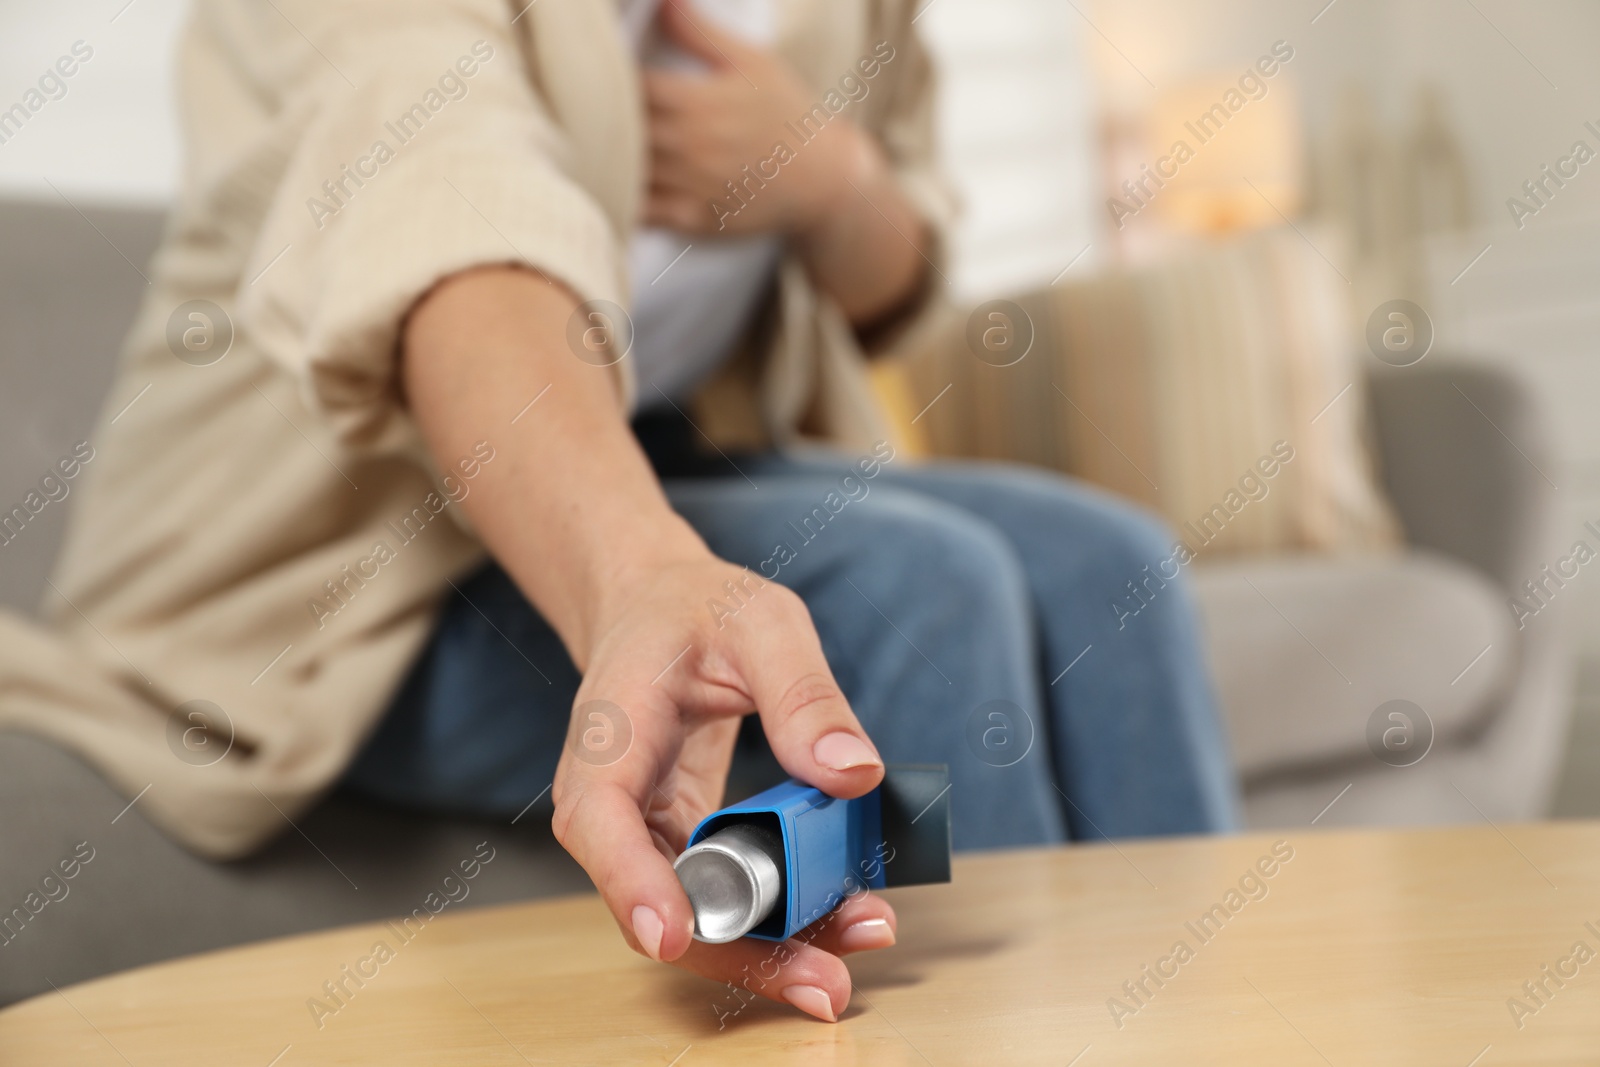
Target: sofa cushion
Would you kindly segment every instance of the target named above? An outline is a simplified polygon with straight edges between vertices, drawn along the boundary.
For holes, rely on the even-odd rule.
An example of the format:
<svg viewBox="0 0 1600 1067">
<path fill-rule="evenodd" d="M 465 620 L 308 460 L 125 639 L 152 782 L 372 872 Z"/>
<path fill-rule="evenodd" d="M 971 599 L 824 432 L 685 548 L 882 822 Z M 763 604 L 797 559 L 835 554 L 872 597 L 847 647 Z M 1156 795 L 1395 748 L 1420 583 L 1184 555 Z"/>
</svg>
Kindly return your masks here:
<svg viewBox="0 0 1600 1067">
<path fill-rule="evenodd" d="M 1335 559 L 1300 556 L 1196 566 L 1193 582 L 1207 630 L 1211 664 L 1241 772 L 1246 778 L 1338 759 L 1368 758 L 1367 722 L 1379 706 L 1395 698 L 1413 702 L 1433 723 L 1435 744 L 1470 731 L 1512 681 L 1520 644 L 1513 618 L 1496 588 L 1475 571 L 1436 555 L 1412 551 L 1405 555 Z"/>
<path fill-rule="evenodd" d="M 1192 551 L 1208 560 L 1268 552 L 1375 553 L 1400 549 L 1401 533 L 1376 480 L 1365 434 L 1367 411 L 1348 288 L 1297 232 L 1285 226 L 1126 269 L 1072 276 L 1009 301 L 989 301 L 909 344 L 904 368 L 917 399 L 914 430 L 934 454 L 1015 460 L 1049 466 L 1105 487 L 1161 513 Z"/>
<path fill-rule="evenodd" d="M 78 758 L 37 738 L 0 732 L 0 1005 L 108 973 L 176 956 L 338 925 L 430 913 L 589 890 L 590 881 L 552 837 L 548 799 L 512 820 L 475 820 L 427 816 L 337 795 L 285 827 L 281 836 L 249 860 L 216 864 L 184 851 L 142 816 L 143 802 L 130 803 Z"/>
<path fill-rule="evenodd" d="M 148 284 L 140 273 L 159 240 L 164 215 L 154 211 L 84 206 L 84 214 L 58 201 L 0 201 L 0 514 L 18 506 L 81 442 L 90 442 L 101 404 L 111 385 L 118 351 Z M 69 507 L 51 499 L 21 531 L 0 529 L 0 605 L 32 614 L 45 588 L 45 577 L 56 554 Z M 56 479 L 57 490 L 70 502 L 72 484 Z"/>
</svg>

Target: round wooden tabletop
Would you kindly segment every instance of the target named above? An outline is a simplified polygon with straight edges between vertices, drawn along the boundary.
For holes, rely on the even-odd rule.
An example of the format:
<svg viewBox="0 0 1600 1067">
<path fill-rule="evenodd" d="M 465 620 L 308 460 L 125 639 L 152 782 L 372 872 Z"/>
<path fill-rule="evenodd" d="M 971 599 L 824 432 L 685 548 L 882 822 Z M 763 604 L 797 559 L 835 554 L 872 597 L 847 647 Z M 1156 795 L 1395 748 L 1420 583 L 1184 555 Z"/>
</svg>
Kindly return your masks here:
<svg viewBox="0 0 1600 1067">
<path fill-rule="evenodd" d="M 276 941 L 153 966 L 60 990 L 0 1012 L 0 1064 L 302 1067 L 306 1065 L 725 1064 L 1158 1064 L 1408 1065 L 1593 1064 L 1600 1062 L 1600 823 L 1570 823 L 1412 831 L 1316 832 L 1098 845 L 959 858 L 953 885 L 890 891 L 900 915 L 900 945 L 851 962 L 857 989 L 842 1021 L 831 1026 L 762 1000 L 746 1004 L 722 987 L 643 960 L 626 949 L 597 897 L 583 897 L 446 914 L 424 926 L 368 925 Z"/>
</svg>

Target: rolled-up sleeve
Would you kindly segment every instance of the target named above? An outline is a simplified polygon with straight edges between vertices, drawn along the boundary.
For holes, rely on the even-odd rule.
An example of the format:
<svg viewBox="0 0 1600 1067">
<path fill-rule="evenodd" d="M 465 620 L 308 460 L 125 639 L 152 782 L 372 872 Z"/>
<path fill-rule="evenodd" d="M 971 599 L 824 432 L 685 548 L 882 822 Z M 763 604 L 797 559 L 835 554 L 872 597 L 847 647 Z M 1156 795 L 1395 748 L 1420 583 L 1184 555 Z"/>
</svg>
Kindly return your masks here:
<svg viewBox="0 0 1600 1067">
<path fill-rule="evenodd" d="M 625 302 L 618 229 L 594 197 L 563 166 L 571 150 L 528 78 L 509 7 L 497 0 L 344 4 L 276 0 L 264 18 L 280 17 L 296 30 L 274 65 L 257 60 L 273 99 L 271 150 L 282 152 L 281 170 L 241 278 L 237 304 L 241 327 L 255 345 L 299 380 L 309 405 L 324 415 L 348 447 L 381 449 L 409 432 L 397 379 L 398 344 L 405 315 L 440 280 L 471 267 L 502 263 L 528 265 L 570 289 L 579 298 Z M 632 392 L 623 366 L 623 396 Z"/>
</svg>

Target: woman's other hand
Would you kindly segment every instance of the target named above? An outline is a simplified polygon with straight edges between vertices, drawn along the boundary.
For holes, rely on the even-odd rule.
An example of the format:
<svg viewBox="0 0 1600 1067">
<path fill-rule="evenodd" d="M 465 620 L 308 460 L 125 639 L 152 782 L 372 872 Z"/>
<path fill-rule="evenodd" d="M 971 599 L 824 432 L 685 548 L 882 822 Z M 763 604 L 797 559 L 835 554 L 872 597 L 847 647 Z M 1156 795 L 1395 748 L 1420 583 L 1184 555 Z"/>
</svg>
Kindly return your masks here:
<svg viewBox="0 0 1600 1067">
<path fill-rule="evenodd" d="M 812 139 L 802 143 L 792 123 L 798 123 L 818 101 L 780 55 L 747 43 L 674 0 L 665 0 L 659 11 L 660 26 L 669 40 L 705 65 L 705 71 L 683 72 L 648 67 L 643 74 L 648 120 L 650 182 L 644 222 L 689 234 L 809 233 L 851 193 L 849 181 L 861 182 L 883 163 L 875 143 L 842 115 L 815 122 L 803 132 Z M 738 198 L 728 189 L 730 180 L 740 189 Z"/>
<path fill-rule="evenodd" d="M 872 63 L 884 80 L 895 53 L 882 43 L 838 76 L 862 87 L 843 111 L 833 114 L 779 54 L 747 43 L 692 12 L 679 0 L 664 0 L 658 18 L 667 37 L 707 66 L 702 73 L 645 70 L 650 180 L 643 221 L 688 235 L 713 237 L 768 233 L 787 237 L 819 290 L 831 297 L 853 325 L 865 329 L 892 318 L 918 291 L 929 266 L 930 228 L 903 193 L 887 156 L 874 138 L 850 120 L 851 108 L 872 89 L 859 64 Z"/>
</svg>

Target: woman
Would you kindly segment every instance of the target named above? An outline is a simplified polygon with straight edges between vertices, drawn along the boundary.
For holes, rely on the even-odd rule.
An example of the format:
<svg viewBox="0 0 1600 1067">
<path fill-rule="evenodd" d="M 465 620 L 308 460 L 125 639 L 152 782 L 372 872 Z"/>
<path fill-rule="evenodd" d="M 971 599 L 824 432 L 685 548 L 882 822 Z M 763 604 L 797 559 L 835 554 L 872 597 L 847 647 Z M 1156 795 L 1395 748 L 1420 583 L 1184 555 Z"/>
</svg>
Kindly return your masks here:
<svg viewBox="0 0 1600 1067">
<path fill-rule="evenodd" d="M 959 848 L 1221 829 L 1233 818 L 1230 778 L 1185 593 L 1142 570 L 1169 553 L 1160 527 L 1107 497 L 1046 475 L 981 465 L 913 467 L 885 441 L 860 360 L 915 325 L 935 297 L 947 201 L 931 168 L 929 71 L 902 0 L 860 0 L 847 17 L 821 2 L 704 3 L 704 13 L 630 0 L 363 3 L 216 1 L 198 4 L 181 53 L 189 154 L 183 193 L 85 472 L 49 634 L 5 622 L 6 719 L 84 752 L 171 834 L 210 856 L 248 852 L 333 785 L 428 808 L 513 816 L 541 804 L 638 951 L 718 979 L 735 980 L 755 949 L 692 943 L 692 915 L 669 863 L 697 819 L 720 804 L 744 715 L 760 715 L 743 746 L 838 797 L 870 791 L 888 760 L 949 762 Z M 893 910 L 870 895 L 847 904 L 760 992 L 832 1021 L 850 997 L 842 954 L 894 943 Z M 1140 581 L 1150 606 L 1134 618 L 1107 606 Z"/>
</svg>

